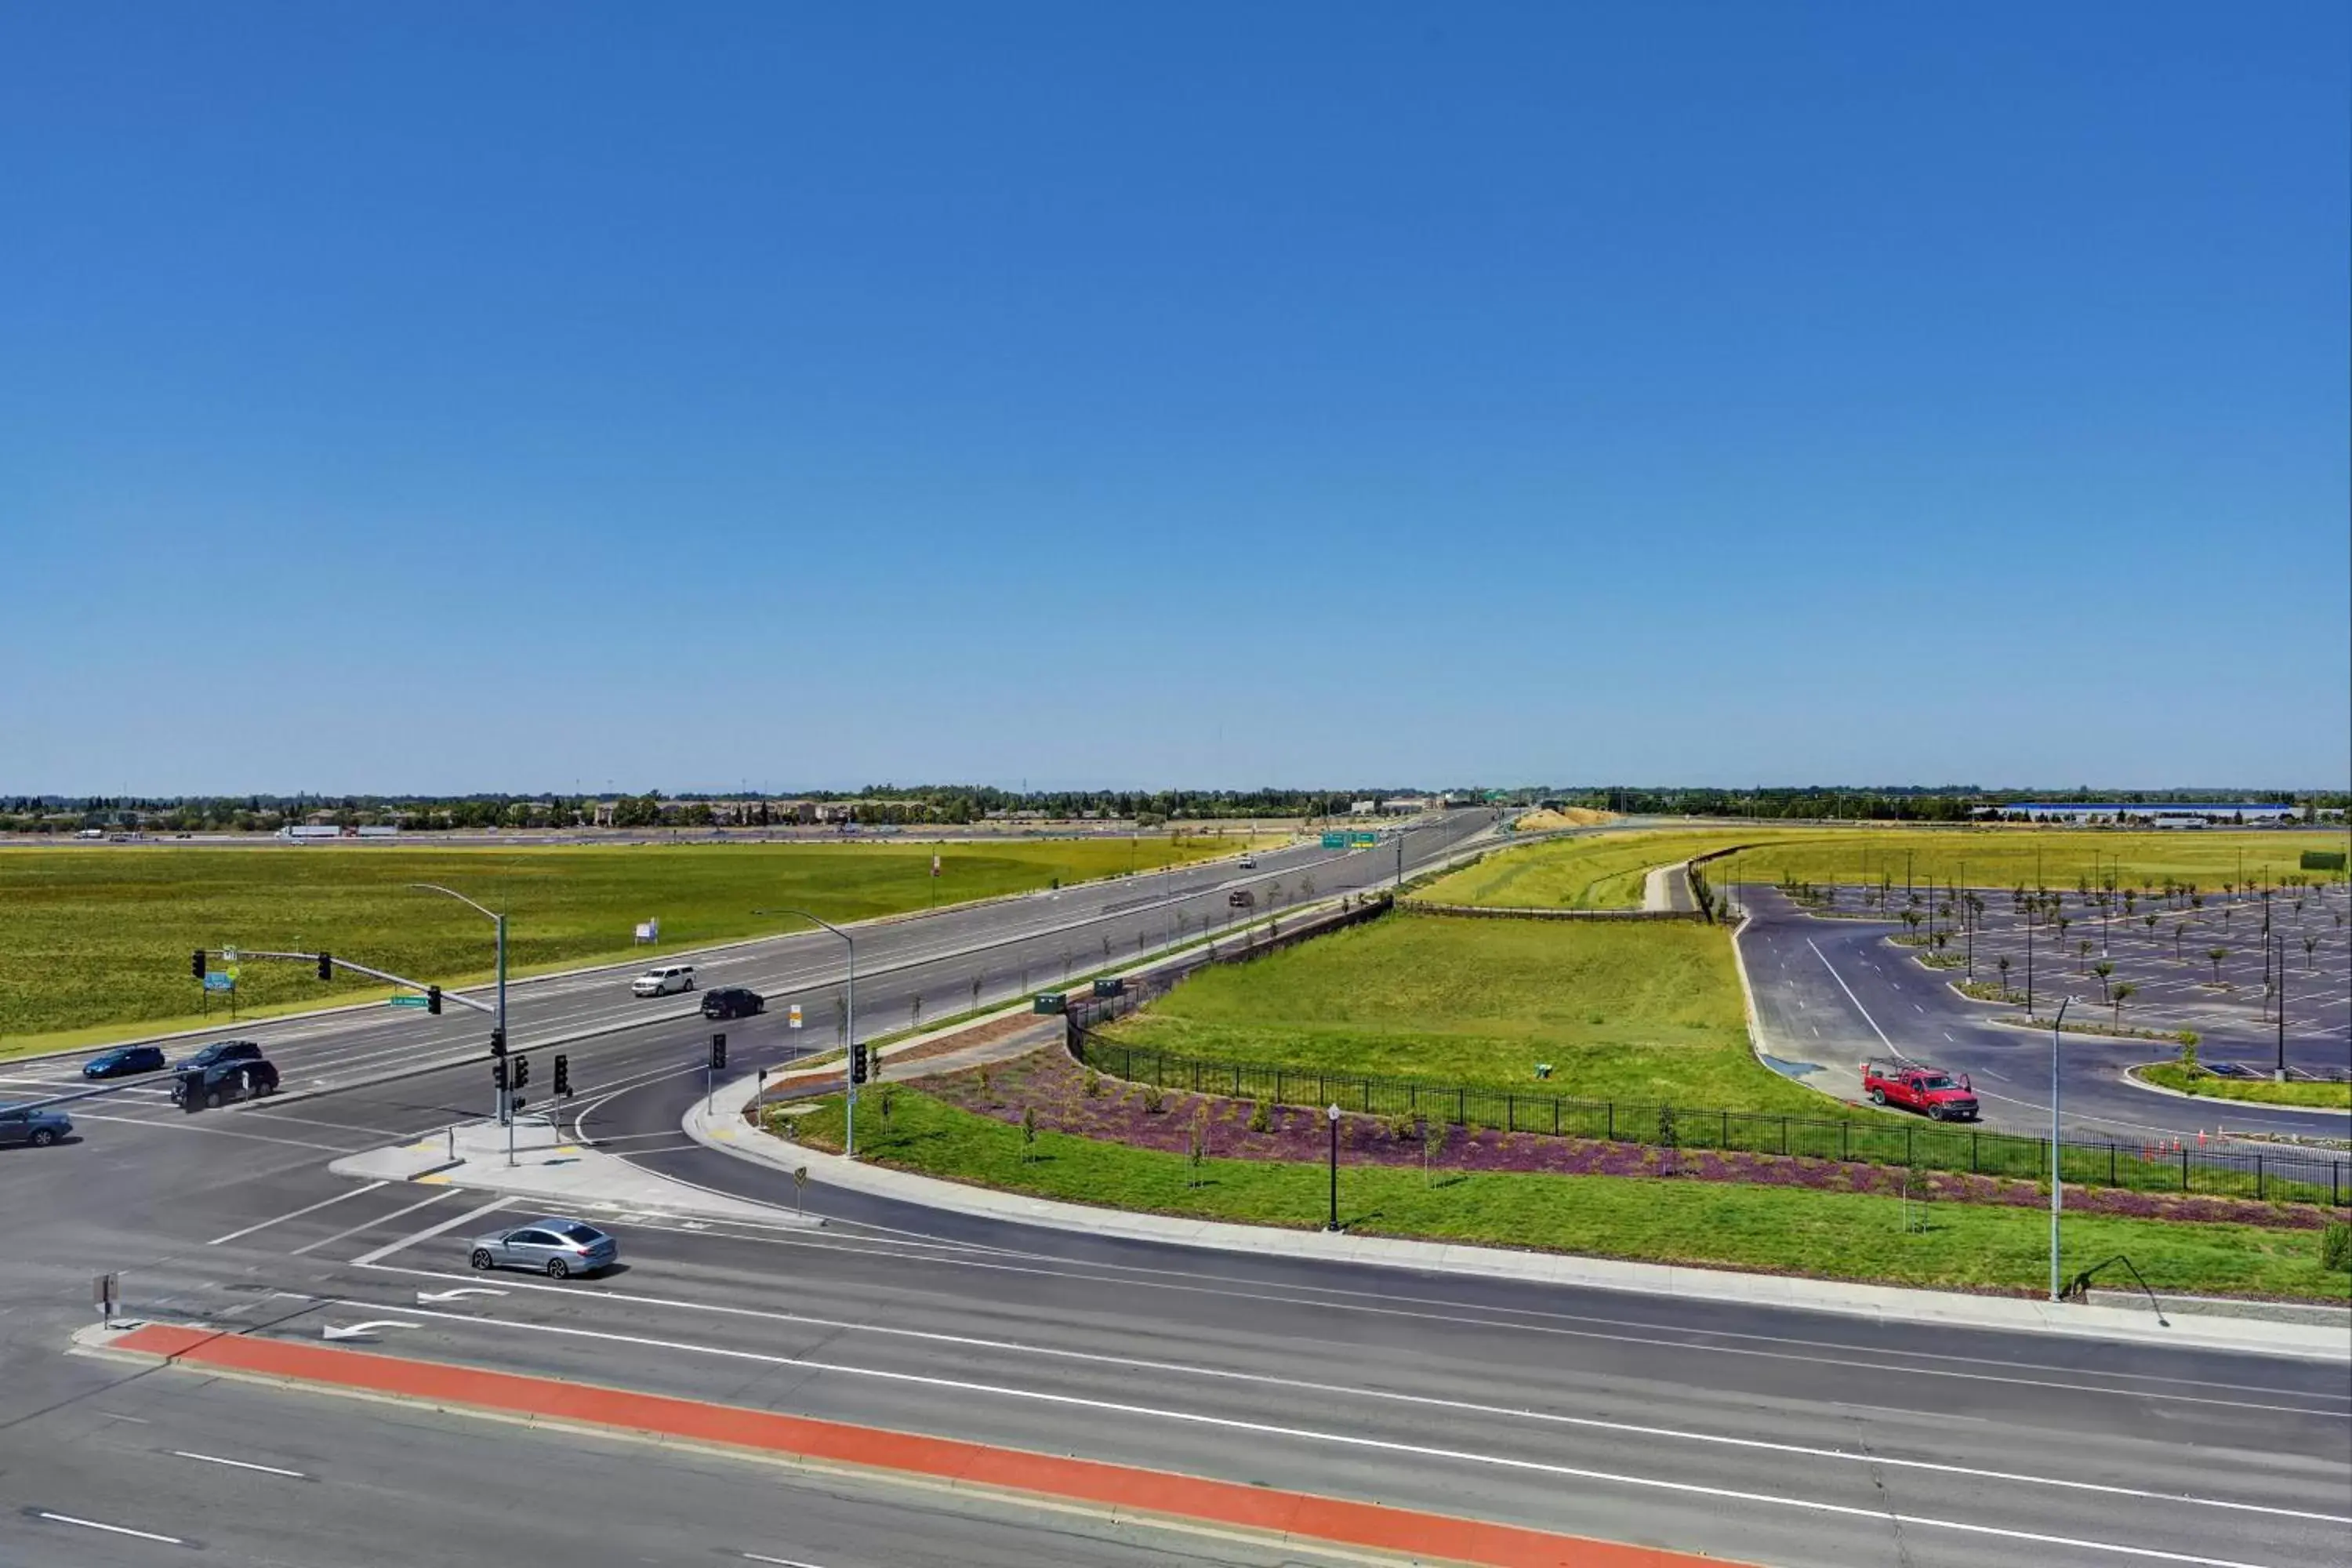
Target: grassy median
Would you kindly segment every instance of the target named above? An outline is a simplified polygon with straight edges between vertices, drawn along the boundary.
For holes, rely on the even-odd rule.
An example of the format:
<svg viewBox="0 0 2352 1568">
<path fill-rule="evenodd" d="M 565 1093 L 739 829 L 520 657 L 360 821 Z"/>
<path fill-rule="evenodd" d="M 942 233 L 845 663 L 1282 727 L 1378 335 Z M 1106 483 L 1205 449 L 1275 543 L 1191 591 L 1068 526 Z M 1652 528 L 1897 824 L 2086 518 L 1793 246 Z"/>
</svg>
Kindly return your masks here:
<svg viewBox="0 0 2352 1568">
<path fill-rule="evenodd" d="M 2152 1084 L 2203 1098 L 2286 1106 L 2352 1110 L 2352 1083 L 2278 1082 L 2269 1079 L 2247 1079 L 2219 1077 L 2176 1062 L 2157 1064 L 2136 1069 L 2139 1077 Z"/>
<path fill-rule="evenodd" d="M 1109 876 L 1234 852 L 1241 837 L 1159 836 L 1016 842 L 574 847 L 471 850 L 404 846 L 0 849 L 0 908 L 7 910 L 7 942 L 0 946 L 0 1056 L 145 1028 L 194 1026 L 200 997 L 188 963 L 194 947 L 331 952 L 378 967 L 447 984 L 488 977 L 493 946 L 488 921 L 452 900 L 409 889 L 410 882 L 441 882 L 509 915 L 509 973 L 525 973 L 603 959 L 625 960 L 793 928 L 797 921 L 754 914 L 759 908 L 796 905 L 846 921 Z M 239 980 L 240 1010 L 268 1010 L 359 1000 L 374 990 L 352 981 L 321 984 L 303 964 L 247 963 Z M 635 922 L 658 917 L 664 940 L 655 948 L 632 943 Z"/>
<path fill-rule="evenodd" d="M 1742 843 L 1804 837 L 1804 830 L 1765 829 L 1744 833 L 1697 829 L 1602 834 L 1546 842 L 1496 853 L 1420 889 L 1413 896 L 1430 902 L 1502 908 L 1589 910 L 1639 909 L 1643 901 L 1648 870 Z"/>
<path fill-rule="evenodd" d="M 1174 1054 L 1339 1074 L 1366 1074 L 1642 1105 L 1675 1105 L 1818 1117 L 1837 1109 L 1832 1101 L 1764 1068 L 1751 1055 L 1728 934 L 1722 929 L 1687 922 L 1567 922 L 1454 918 L 1402 912 L 1250 962 L 1208 969 L 1108 1031 L 1118 1040 Z"/>
<path fill-rule="evenodd" d="M 1356 1232 L 1896 1284 L 2031 1292 L 2047 1284 L 2047 1216 L 2033 1210 L 1958 1204 L 1908 1206 L 1893 1197 L 1667 1178 L 1454 1173 L 1343 1165 L 1339 1178 L 1341 1224 Z M 1030 1142 L 1019 1126 L 958 1110 L 912 1089 L 894 1089 L 887 1119 L 872 1091 L 860 1102 L 860 1157 L 924 1174 L 1082 1204 L 1303 1229 L 1320 1227 L 1327 1216 L 1328 1174 L 1324 1164 L 1210 1158 L 1195 1168 L 1186 1157 L 1044 1130 Z M 2322 1268 L 2319 1231 L 2080 1215 L 2065 1221 L 2063 1245 L 2069 1258 L 2085 1264 L 2126 1253 L 2158 1290 L 2343 1300 L 2352 1292 L 2352 1276 Z M 794 1121 L 797 1136 L 819 1148 L 839 1148 L 842 1104 L 833 1098 Z"/>
</svg>

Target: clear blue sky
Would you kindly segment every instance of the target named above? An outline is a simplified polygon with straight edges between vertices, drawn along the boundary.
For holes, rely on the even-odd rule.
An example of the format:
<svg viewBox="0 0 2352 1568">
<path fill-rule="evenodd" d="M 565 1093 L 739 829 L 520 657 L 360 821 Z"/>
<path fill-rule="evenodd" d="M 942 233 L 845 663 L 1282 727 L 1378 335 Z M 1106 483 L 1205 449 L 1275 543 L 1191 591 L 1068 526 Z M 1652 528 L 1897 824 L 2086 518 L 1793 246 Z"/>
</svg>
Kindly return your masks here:
<svg viewBox="0 0 2352 1568">
<path fill-rule="evenodd" d="M 717 787 L 956 779 L 1036 784 L 1580 780 L 2342 785 L 2352 770 L 2347 13 L 2345 5 L 14 5 L 0 15 L 0 647 L 8 678 L 0 792 Z"/>
</svg>

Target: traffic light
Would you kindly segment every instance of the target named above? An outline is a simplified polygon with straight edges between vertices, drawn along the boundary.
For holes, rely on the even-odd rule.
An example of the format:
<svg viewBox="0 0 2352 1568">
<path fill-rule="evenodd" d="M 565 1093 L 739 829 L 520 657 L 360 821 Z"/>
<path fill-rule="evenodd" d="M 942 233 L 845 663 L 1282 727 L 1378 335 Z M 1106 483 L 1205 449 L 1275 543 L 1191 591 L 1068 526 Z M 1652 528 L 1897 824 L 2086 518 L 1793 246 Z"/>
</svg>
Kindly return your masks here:
<svg viewBox="0 0 2352 1568">
<path fill-rule="evenodd" d="M 861 1084 L 867 1080 L 867 1047 L 863 1041 L 853 1043 L 850 1047 L 850 1064 L 849 1081 L 853 1084 Z"/>
<path fill-rule="evenodd" d="M 711 1036 L 709 1053 L 709 1067 L 713 1072 L 724 1070 L 727 1065 L 727 1036 L 722 1032 L 716 1032 Z"/>
<path fill-rule="evenodd" d="M 493 1079 L 495 1088 L 502 1092 L 509 1088 L 508 1065 L 504 1057 L 493 1060 Z"/>
<path fill-rule="evenodd" d="M 330 952 L 322 951 L 317 956 L 317 978 L 322 982 L 331 981 L 332 977 L 332 959 Z"/>
<path fill-rule="evenodd" d="M 438 984 L 427 986 L 426 1003 L 428 1014 L 437 1016 L 442 1013 L 442 992 Z"/>
<path fill-rule="evenodd" d="M 193 952 L 191 962 L 191 971 L 192 977 L 201 982 L 205 978 L 207 971 L 207 954 L 205 950 L 199 949 Z"/>
<path fill-rule="evenodd" d="M 553 1059 L 553 1086 L 555 1094 L 560 1098 L 568 1098 L 572 1093 L 568 1066 L 568 1056 L 559 1053 Z"/>
<path fill-rule="evenodd" d="M 507 1044 L 503 1028 L 494 1026 L 490 1036 L 490 1054 L 495 1058 L 504 1058 L 507 1054 Z"/>
<path fill-rule="evenodd" d="M 529 1081 L 529 1057 L 522 1055 L 518 1055 L 512 1058 L 512 1086 L 519 1089 Z"/>
</svg>

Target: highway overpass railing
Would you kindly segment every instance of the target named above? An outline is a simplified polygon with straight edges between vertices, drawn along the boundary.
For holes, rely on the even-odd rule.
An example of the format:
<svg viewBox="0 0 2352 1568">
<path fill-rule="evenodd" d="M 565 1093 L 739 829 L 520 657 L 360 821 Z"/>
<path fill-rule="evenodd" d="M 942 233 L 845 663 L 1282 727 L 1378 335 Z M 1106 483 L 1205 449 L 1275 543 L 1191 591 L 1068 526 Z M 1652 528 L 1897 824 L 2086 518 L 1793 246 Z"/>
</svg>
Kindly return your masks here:
<svg viewBox="0 0 2352 1568">
<path fill-rule="evenodd" d="M 1150 981 L 1113 996 L 1075 999 L 1067 1021 L 1067 1045 L 1074 1058 L 1110 1078 L 1236 1099 L 1320 1108 L 1551 1137 L 1599 1140 L 1692 1151 L 1715 1150 L 2046 1182 L 2050 1162 L 2049 1141 L 1890 1113 L 1864 1118 L 1811 1118 L 1688 1106 L 1597 1101 L 1550 1093 L 1383 1076 L 1337 1074 L 1293 1066 L 1186 1056 L 1118 1039 L 1099 1026 L 1171 988 L 1173 982 Z M 2207 1146 L 2072 1140 L 2061 1143 L 2062 1176 L 2070 1184 L 2140 1192 L 2345 1205 L 2352 1201 L 2352 1162 L 2302 1151 L 2237 1151 Z"/>
</svg>

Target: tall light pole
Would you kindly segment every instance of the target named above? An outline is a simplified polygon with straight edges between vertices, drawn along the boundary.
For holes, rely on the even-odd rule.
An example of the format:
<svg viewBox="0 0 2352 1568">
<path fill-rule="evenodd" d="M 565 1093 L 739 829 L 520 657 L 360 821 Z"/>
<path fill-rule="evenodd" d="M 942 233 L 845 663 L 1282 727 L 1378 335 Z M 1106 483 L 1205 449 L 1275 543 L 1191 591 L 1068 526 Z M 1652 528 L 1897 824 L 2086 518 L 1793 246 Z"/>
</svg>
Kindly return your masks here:
<svg viewBox="0 0 2352 1568">
<path fill-rule="evenodd" d="M 857 1086 L 848 1060 L 855 1057 L 855 942 L 850 933 L 809 911 L 794 908 L 753 910 L 754 915 L 790 915 L 807 920 L 843 939 L 847 949 L 847 971 L 844 1011 L 845 1082 L 846 1089 L 845 1121 L 845 1157 L 855 1158 L 855 1110 Z"/>
<path fill-rule="evenodd" d="M 496 984 L 495 1026 L 498 1040 L 502 1047 L 508 1046 L 507 1019 L 507 920 L 504 914 L 489 910 L 477 901 L 443 885 L 410 884 L 413 889 L 433 891 L 462 902 L 494 921 L 496 935 Z M 514 1121 L 509 1106 L 510 1091 L 502 1088 L 499 1092 L 498 1118 L 506 1127 L 508 1134 L 508 1164 L 514 1165 Z"/>
<path fill-rule="evenodd" d="M 2051 1056 L 2051 1161 L 2050 1257 L 2049 1287 L 2051 1302 L 2057 1303 L 2061 1299 L 2061 1279 L 2060 1219 L 2063 1201 L 2063 1180 L 2061 1162 L 2060 1104 L 2061 1100 L 2059 1043 L 2063 1016 L 2074 997 L 2063 998 L 2053 1026 L 2053 1043 Z"/>
</svg>

